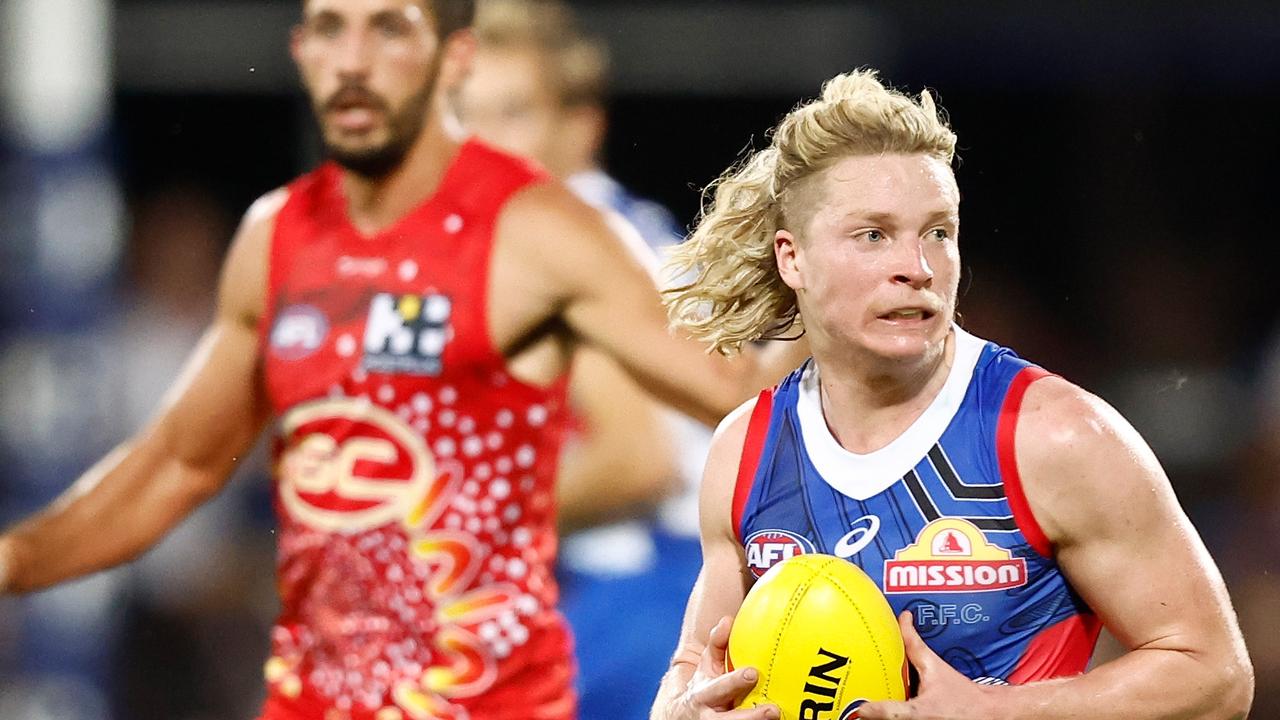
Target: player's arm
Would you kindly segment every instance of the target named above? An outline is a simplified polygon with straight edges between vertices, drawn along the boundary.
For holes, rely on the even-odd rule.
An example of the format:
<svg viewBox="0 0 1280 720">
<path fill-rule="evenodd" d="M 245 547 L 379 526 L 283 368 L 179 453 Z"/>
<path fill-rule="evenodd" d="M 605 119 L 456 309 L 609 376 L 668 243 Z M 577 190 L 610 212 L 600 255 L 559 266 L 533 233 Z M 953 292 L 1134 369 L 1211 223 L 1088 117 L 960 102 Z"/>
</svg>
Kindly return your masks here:
<svg viewBox="0 0 1280 720">
<path fill-rule="evenodd" d="M 565 446 L 557 479 L 558 510 L 561 529 L 571 530 L 632 515 L 639 509 L 656 505 L 674 489 L 679 478 L 673 431 L 667 410 L 641 388 L 613 360 L 590 348 L 581 348 L 575 352 L 570 379 L 570 402 L 584 426 L 580 435 Z"/>
<path fill-rule="evenodd" d="M 556 183 L 545 183 L 524 190 L 508 203 L 499 220 L 498 236 L 520 238 L 509 247 L 523 267 L 536 269 L 539 280 L 524 279 L 525 286 L 543 283 L 536 291 L 547 297 L 576 336 L 618 362 L 635 380 L 658 398 L 712 426 L 760 389 L 774 384 L 806 358 L 808 349 L 800 343 L 776 343 L 768 353 L 752 351 L 732 361 L 707 353 L 703 345 L 670 332 L 654 279 L 600 214 L 590 209 Z"/>
<path fill-rule="evenodd" d="M 680 642 L 661 684 L 651 714 L 652 720 L 690 720 L 713 717 L 725 720 L 775 720 L 781 716 L 777 707 L 770 705 L 738 710 L 732 709 L 754 686 L 759 676 L 755 668 L 743 667 L 726 674 L 725 661 L 730 627 L 749 586 L 746 564 L 732 525 L 732 503 L 737 470 L 754 401 L 750 401 L 727 417 L 718 429 L 710 447 L 699 500 L 703 565 L 690 597 L 682 627 Z"/>
<path fill-rule="evenodd" d="M 1134 429 L 1110 406 L 1059 378 L 1046 378 L 1029 387 L 1017 428 L 1016 455 L 1028 501 L 1073 586 L 1125 648 L 1125 654 L 1077 677 L 1010 687 L 988 687 L 971 684 L 928 650 L 910 627 L 904 625 L 909 657 L 920 673 L 920 695 L 909 703 L 882 703 L 860 709 L 863 719 L 921 718 L 1055 720 L 1086 718 L 1093 720 L 1221 720 L 1246 718 L 1254 692 L 1252 669 L 1220 574 L 1179 504 L 1156 458 Z"/>
<path fill-rule="evenodd" d="M 265 197 L 250 210 L 235 239 L 223 269 L 214 318 L 175 385 L 169 390 L 156 417 L 132 438 L 99 461 L 44 510 L 0 534 L 0 591 L 27 592 L 132 560 L 159 540 L 169 529 L 223 487 L 235 463 L 250 447 L 267 417 L 259 384 L 257 322 L 262 313 L 270 232 L 281 195 Z"/>
</svg>

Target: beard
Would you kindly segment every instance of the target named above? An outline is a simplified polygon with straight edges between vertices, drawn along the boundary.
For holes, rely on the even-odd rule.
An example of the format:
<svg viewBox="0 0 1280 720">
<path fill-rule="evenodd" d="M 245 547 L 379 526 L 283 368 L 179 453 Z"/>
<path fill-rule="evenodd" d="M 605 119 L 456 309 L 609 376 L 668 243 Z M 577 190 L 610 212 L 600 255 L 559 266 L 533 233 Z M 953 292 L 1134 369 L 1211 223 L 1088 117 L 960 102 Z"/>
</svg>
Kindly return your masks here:
<svg viewBox="0 0 1280 720">
<path fill-rule="evenodd" d="M 428 79 L 420 89 L 403 102 L 399 108 L 391 108 L 385 99 L 358 83 L 345 84 L 325 101 L 317 104 L 315 110 L 323 128 L 324 118 L 329 112 L 349 104 L 358 103 L 374 109 L 386 119 L 386 138 L 382 143 L 352 148 L 330 141 L 327 132 L 323 132 L 326 155 L 344 168 L 367 179 L 383 178 L 400 167 L 409 151 L 421 135 L 436 85 L 437 73 L 434 67 Z"/>
</svg>

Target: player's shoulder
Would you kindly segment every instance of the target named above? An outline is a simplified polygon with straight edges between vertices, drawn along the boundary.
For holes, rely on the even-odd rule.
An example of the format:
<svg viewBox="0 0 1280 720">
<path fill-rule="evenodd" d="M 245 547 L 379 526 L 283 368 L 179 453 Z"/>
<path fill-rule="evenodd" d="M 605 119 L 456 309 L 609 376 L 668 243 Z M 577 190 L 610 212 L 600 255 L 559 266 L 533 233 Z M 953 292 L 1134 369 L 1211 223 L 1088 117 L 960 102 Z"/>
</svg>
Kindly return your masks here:
<svg viewBox="0 0 1280 720">
<path fill-rule="evenodd" d="M 700 491 L 700 510 L 704 540 L 715 537 L 732 539 L 735 535 L 731 511 L 738 480 L 739 469 L 749 429 L 759 398 L 750 399 L 728 414 L 719 424 L 712 438 L 707 454 L 706 466 Z"/>
<path fill-rule="evenodd" d="M 274 189 L 262 195 L 253 202 L 244 214 L 243 225 L 248 228 L 260 229 L 265 226 L 270 226 L 274 224 L 281 211 L 287 203 L 291 195 L 291 187 L 283 186 Z"/>
<path fill-rule="evenodd" d="M 518 224 L 525 228 L 554 227 L 567 224 L 603 222 L 601 213 L 581 199 L 559 180 L 547 179 L 542 182 L 530 183 L 512 195 L 502 208 L 501 219 Z"/>
<path fill-rule="evenodd" d="M 1019 415 L 1017 434 L 1029 442 L 1020 445 L 1050 456 L 1058 456 L 1062 453 L 1086 452 L 1129 428 L 1128 424 L 1118 411 L 1098 396 L 1059 376 L 1048 375 L 1031 383 L 1027 388 Z"/>
<path fill-rule="evenodd" d="M 497 217 L 495 241 L 537 266 L 548 267 L 554 274 L 587 269 L 603 272 L 616 264 L 618 254 L 628 252 L 618 233 L 603 213 L 582 201 L 557 180 L 552 179 L 523 187 L 507 201 Z"/>
<path fill-rule="evenodd" d="M 261 196 L 251 204 L 244 214 L 231 247 L 231 260 L 238 255 L 248 255 L 259 256 L 266 253 L 278 219 L 291 194 L 291 186 L 277 188 Z"/>
<path fill-rule="evenodd" d="M 1079 537 L 1084 530 L 1099 530 L 1157 493 L 1167 492 L 1168 482 L 1155 456 L 1140 435 L 1120 413 L 1101 398 L 1060 377 L 1048 376 L 1033 382 L 1027 390 L 1016 428 L 1016 459 L 1022 485 L 1046 534 L 1055 543 Z"/>
</svg>

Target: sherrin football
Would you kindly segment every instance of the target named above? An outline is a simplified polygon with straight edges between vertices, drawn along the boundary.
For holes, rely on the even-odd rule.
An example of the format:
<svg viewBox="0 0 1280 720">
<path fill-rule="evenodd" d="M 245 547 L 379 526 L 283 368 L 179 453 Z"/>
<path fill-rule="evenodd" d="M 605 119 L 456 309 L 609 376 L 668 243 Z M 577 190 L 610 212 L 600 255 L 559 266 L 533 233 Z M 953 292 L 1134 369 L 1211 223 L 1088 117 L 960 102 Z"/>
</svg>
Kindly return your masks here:
<svg viewBox="0 0 1280 720">
<path fill-rule="evenodd" d="M 770 568 L 747 594 L 734 621 L 729 640 L 728 659 L 729 668 L 751 666 L 759 671 L 759 682 L 738 707 L 774 703 L 781 709 L 782 720 L 847 720 L 863 702 L 906 699 L 906 663 L 904 645 L 894 612 L 873 580 L 849 561 L 825 554 L 802 554 L 790 558 Z"/>
</svg>

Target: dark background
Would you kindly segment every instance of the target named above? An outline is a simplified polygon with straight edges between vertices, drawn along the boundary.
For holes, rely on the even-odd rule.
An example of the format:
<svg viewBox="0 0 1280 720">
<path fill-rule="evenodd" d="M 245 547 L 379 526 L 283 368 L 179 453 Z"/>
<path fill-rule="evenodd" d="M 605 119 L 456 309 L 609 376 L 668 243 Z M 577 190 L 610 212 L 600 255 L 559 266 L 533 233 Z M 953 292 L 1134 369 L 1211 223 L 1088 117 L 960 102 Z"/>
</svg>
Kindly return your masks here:
<svg viewBox="0 0 1280 720">
<path fill-rule="evenodd" d="M 1012 347 L 1119 406 L 1151 442 L 1228 580 L 1260 677 L 1254 717 L 1280 717 L 1280 650 L 1271 627 L 1280 607 L 1277 482 L 1280 478 L 1280 292 L 1274 259 L 1280 101 L 1280 10 L 1275 3 L 1142 3 L 722 2 L 578 2 L 585 23 L 616 50 L 607 167 L 633 189 L 666 203 L 687 224 L 695 219 L 700 189 L 749 147 L 763 147 L 766 130 L 836 71 L 870 65 L 903 90 L 933 89 L 959 135 L 958 179 L 962 192 L 962 316 L 968 329 Z M 50 151 L 30 147 L 12 128 L 4 138 L 2 199 L 11 216 L 0 263 L 0 469 L 0 518 L 12 518 L 54 494 L 144 418 L 208 314 L 217 262 L 238 217 L 255 197 L 304 171 L 318 159 L 313 130 L 284 48 L 295 2 L 122 2 L 108 4 L 111 71 L 104 119 L 88 142 Z M 272 606 L 269 481 L 251 466 L 222 499 L 143 563 L 70 588 L 0 605 L 0 718 L 240 720 L 256 706 Z M 42 226 L 27 191 L 82 164 L 108 168 L 121 205 L 117 252 L 96 276 L 71 288 L 35 261 Z M 81 231 L 101 231 L 90 213 Z"/>
</svg>

